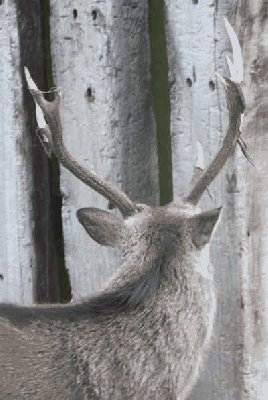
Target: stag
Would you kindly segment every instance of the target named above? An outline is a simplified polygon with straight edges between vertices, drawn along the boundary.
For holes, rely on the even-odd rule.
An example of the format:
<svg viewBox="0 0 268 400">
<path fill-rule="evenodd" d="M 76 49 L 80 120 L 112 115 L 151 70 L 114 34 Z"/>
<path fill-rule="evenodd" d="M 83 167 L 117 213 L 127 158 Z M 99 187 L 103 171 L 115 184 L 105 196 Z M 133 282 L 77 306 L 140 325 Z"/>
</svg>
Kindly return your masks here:
<svg viewBox="0 0 268 400">
<path fill-rule="evenodd" d="M 25 71 L 27 83 L 37 107 L 37 119 L 44 146 L 48 152 L 53 151 L 60 163 L 79 179 L 105 197 L 120 210 L 121 215 L 94 208 L 79 209 L 76 216 L 92 239 L 104 246 L 116 246 L 123 251 L 123 261 L 112 280 L 99 292 L 78 304 L 21 306 L 6 304 L 0 304 L 0 383 L 1 399 L 50 400 L 94 400 L 157 400 L 186 399 L 198 376 L 198 372 L 211 337 L 216 306 L 213 271 L 209 263 L 209 243 L 220 214 L 220 208 L 202 211 L 197 206 L 201 196 L 221 170 L 237 142 L 246 150 L 240 135 L 241 118 L 244 111 L 244 103 L 240 88 L 243 72 L 241 50 L 233 29 L 226 19 L 225 23 L 233 48 L 233 62 L 228 58 L 231 79 L 218 76 L 225 89 L 229 114 L 229 126 L 221 147 L 207 170 L 196 165 L 191 186 L 186 195 L 164 206 L 154 208 L 147 205 L 133 203 L 125 193 L 106 182 L 74 160 L 63 144 L 60 114 L 60 94 L 57 90 L 53 102 L 47 101 L 32 79 L 27 69 Z"/>
</svg>

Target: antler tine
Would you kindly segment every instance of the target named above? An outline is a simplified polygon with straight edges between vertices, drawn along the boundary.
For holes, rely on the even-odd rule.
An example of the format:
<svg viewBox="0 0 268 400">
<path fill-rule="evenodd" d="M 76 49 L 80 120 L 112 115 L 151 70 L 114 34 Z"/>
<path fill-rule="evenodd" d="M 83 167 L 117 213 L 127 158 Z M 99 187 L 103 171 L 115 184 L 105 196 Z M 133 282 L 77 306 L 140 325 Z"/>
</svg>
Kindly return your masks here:
<svg viewBox="0 0 268 400">
<path fill-rule="evenodd" d="M 227 61 L 231 75 L 231 79 L 221 77 L 221 74 L 216 73 L 217 77 L 223 85 L 226 93 L 227 105 L 229 113 L 229 124 L 227 132 L 220 149 L 211 163 L 206 170 L 202 173 L 200 177 L 190 190 L 189 194 L 185 198 L 185 200 L 193 204 L 197 204 L 204 192 L 221 170 L 226 162 L 230 154 L 234 148 L 239 138 L 240 132 L 239 130 L 241 122 L 241 118 L 245 108 L 244 98 L 239 86 L 239 84 L 243 79 L 243 67 L 242 54 L 238 39 L 233 29 L 226 18 L 225 20 L 225 24 L 227 32 L 230 38 L 233 50 L 233 62 L 227 57 Z"/>
<path fill-rule="evenodd" d="M 226 56 L 227 62 L 231 76 L 230 78 L 233 82 L 237 83 L 241 83 L 243 80 L 243 60 L 241 47 L 236 34 L 234 30 L 227 19 L 228 18 L 224 18 L 224 20 L 225 26 L 231 42 L 233 55 L 233 62 L 230 60 L 229 56 Z"/>
<path fill-rule="evenodd" d="M 38 89 L 27 68 L 25 66 L 25 75 L 28 87 L 32 95 L 37 106 L 36 112 L 38 125 L 42 134 L 42 142 L 46 150 L 51 149 L 62 165 L 71 172 L 79 179 L 106 198 L 120 210 L 125 217 L 131 215 L 137 211 L 138 207 L 134 202 L 132 202 L 124 192 L 101 179 L 93 172 L 80 165 L 69 153 L 63 143 L 62 136 L 62 127 L 60 117 L 60 98 L 59 89 L 55 93 L 55 99 L 51 102 L 45 100 L 42 92 Z"/>
</svg>

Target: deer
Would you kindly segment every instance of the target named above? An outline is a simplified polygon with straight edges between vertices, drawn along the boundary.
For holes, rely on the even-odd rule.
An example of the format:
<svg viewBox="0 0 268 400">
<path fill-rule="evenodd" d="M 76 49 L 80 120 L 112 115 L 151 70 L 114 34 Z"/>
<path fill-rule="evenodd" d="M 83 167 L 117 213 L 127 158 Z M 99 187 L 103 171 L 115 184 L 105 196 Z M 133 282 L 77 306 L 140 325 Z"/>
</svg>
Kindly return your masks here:
<svg viewBox="0 0 268 400">
<path fill-rule="evenodd" d="M 229 125 L 221 146 L 209 166 L 204 168 L 200 144 L 198 162 L 193 172 L 192 183 L 186 195 L 162 206 L 153 207 L 145 204 L 137 204 L 130 200 L 126 193 L 103 180 L 94 172 L 82 166 L 73 158 L 64 145 L 60 115 L 60 92 L 56 89 L 54 101 L 46 100 L 25 68 L 25 75 L 28 87 L 36 104 L 36 113 L 40 136 L 47 152 L 53 152 L 61 164 L 80 180 L 103 196 L 117 208 L 120 213 L 94 208 L 82 208 L 77 211 L 78 220 L 91 238 L 103 246 L 114 246 L 122 251 L 123 262 L 106 286 L 86 299 L 76 303 L 23 306 L 11 304 L 0 304 L 0 397 L 4 400 L 26 399 L 31 400 L 131 400 L 184 400 L 189 396 L 197 378 L 211 339 L 216 309 L 216 294 L 212 267 L 209 260 L 209 245 L 221 212 L 221 207 L 202 211 L 198 206 L 200 198 L 222 169 L 238 142 L 246 156 L 246 146 L 241 137 L 240 127 L 245 105 L 240 83 L 243 79 L 243 63 L 241 50 L 235 32 L 226 18 L 225 24 L 233 49 L 233 61 L 227 57 L 231 78 L 223 77 L 217 73 L 218 79 L 224 86 L 229 114 Z"/>
</svg>

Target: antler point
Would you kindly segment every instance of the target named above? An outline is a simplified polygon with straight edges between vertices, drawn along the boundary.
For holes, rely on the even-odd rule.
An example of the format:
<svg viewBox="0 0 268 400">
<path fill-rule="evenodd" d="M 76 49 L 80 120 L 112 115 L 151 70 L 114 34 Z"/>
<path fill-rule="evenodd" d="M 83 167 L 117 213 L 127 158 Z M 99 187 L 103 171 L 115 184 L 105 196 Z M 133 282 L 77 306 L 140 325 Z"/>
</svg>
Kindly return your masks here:
<svg viewBox="0 0 268 400">
<path fill-rule="evenodd" d="M 25 76 L 29 90 L 33 90 L 38 91 L 38 87 L 37 86 L 33 80 L 27 67 L 25 66 L 24 65 L 24 70 Z"/>
</svg>

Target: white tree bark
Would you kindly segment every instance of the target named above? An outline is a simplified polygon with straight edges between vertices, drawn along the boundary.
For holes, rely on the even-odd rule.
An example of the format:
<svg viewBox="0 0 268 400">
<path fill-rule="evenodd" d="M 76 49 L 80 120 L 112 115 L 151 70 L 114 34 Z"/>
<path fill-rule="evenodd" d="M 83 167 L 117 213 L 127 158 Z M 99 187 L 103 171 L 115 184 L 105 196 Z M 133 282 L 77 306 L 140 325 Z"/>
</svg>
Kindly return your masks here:
<svg viewBox="0 0 268 400">
<path fill-rule="evenodd" d="M 206 194 L 202 202 L 203 207 L 214 207 L 223 203 L 224 209 L 221 221 L 212 245 L 212 262 L 214 266 L 218 293 L 218 312 L 215 325 L 214 339 L 199 380 L 190 397 L 197 400 L 222 399 L 254 399 L 263 400 L 267 398 L 268 380 L 268 336 L 267 285 L 268 281 L 267 266 L 267 251 L 266 246 L 268 233 L 267 212 L 267 174 L 268 170 L 267 157 L 268 152 L 267 129 L 267 46 L 267 5 L 263 2 L 226 1 L 220 2 L 175 2 L 166 0 L 166 4 L 172 109 L 171 126 L 173 158 L 173 176 L 175 193 L 182 194 L 191 177 L 191 173 L 196 157 L 196 141 L 200 140 L 205 148 L 207 164 L 215 152 L 226 130 L 226 110 L 223 90 L 216 84 L 214 91 L 215 70 L 221 70 L 225 62 L 224 55 L 230 47 L 221 17 L 226 16 L 234 23 L 234 15 L 238 15 L 236 29 L 242 42 L 245 65 L 245 81 L 244 90 L 247 106 L 242 135 L 248 144 L 249 152 L 255 163 L 255 169 L 250 165 L 238 149 L 210 189 L 211 198 Z"/>
<path fill-rule="evenodd" d="M 243 126 L 244 137 L 248 145 L 249 151 L 255 164 L 254 168 L 250 165 L 240 156 L 238 163 L 237 191 L 238 190 L 236 221 L 237 225 L 237 257 L 241 273 L 241 280 L 242 284 L 241 297 L 243 315 L 243 354 L 242 387 L 241 399 L 249 400 L 253 399 L 262 400 L 267 399 L 268 387 L 268 251 L 267 243 L 268 239 L 268 134 L 267 130 L 268 122 L 268 76 L 267 72 L 268 36 L 267 2 L 263 1 L 252 2 L 239 0 L 237 7 L 237 18 L 236 25 L 239 30 L 245 59 L 245 81 L 244 90 L 247 106 Z"/>
<path fill-rule="evenodd" d="M 31 168 L 31 161 L 29 155 L 29 148 L 26 135 L 23 135 L 25 129 L 23 112 L 22 85 L 20 73 L 20 61 L 19 40 L 16 15 L 16 7 L 14 1 L 4 1 L 0 7 L 0 40 L 1 44 L 0 55 L 0 91 L 1 95 L 0 118 L 0 166 L 1 176 L 0 211 L 0 301 L 4 301 L 20 303 L 31 303 L 33 299 L 33 273 L 35 266 L 34 247 L 32 233 L 32 216 L 31 193 L 32 189 Z"/>
<path fill-rule="evenodd" d="M 62 2 L 51 0 L 51 34 L 54 82 L 63 88 L 62 109 L 62 118 L 65 143 L 73 155 L 84 165 L 95 170 L 100 176 L 122 187 L 133 200 L 155 204 L 158 197 L 156 151 L 150 93 L 149 54 L 147 28 L 147 13 L 146 2 L 130 1 L 112 1 L 108 2 L 90 1 Z M 99 207 L 107 210 L 107 201 L 80 182 L 68 172 L 62 169 L 61 174 L 62 190 L 64 198 L 63 219 L 66 263 L 69 270 L 74 300 L 84 297 L 101 286 L 116 268 L 120 261 L 117 251 L 107 248 L 102 248 L 88 237 L 76 218 L 76 210 L 81 207 Z"/>
<path fill-rule="evenodd" d="M 231 47 L 224 27 L 223 16 L 230 17 L 234 1 L 213 2 L 209 0 L 196 2 L 177 2 L 166 0 L 166 12 L 171 93 L 171 127 L 173 159 L 173 179 L 175 196 L 182 195 L 190 181 L 197 154 L 197 141 L 201 141 L 205 155 L 206 166 L 217 151 L 226 132 L 227 124 L 227 112 L 223 88 L 216 82 L 215 71 L 225 74 L 226 67 L 225 55 Z M 221 399 L 240 399 L 241 381 L 240 369 L 241 363 L 241 328 L 240 291 L 240 272 L 235 255 L 236 231 L 234 221 L 236 207 L 236 171 L 237 165 L 234 155 L 228 162 L 223 171 L 209 189 L 211 196 L 205 194 L 201 202 L 202 208 L 212 208 L 222 205 L 224 206 L 222 217 L 211 247 L 211 257 L 215 272 L 218 297 L 218 311 L 214 328 L 214 335 L 207 359 L 202 369 L 200 379 L 189 398 L 198 400 Z"/>
</svg>

